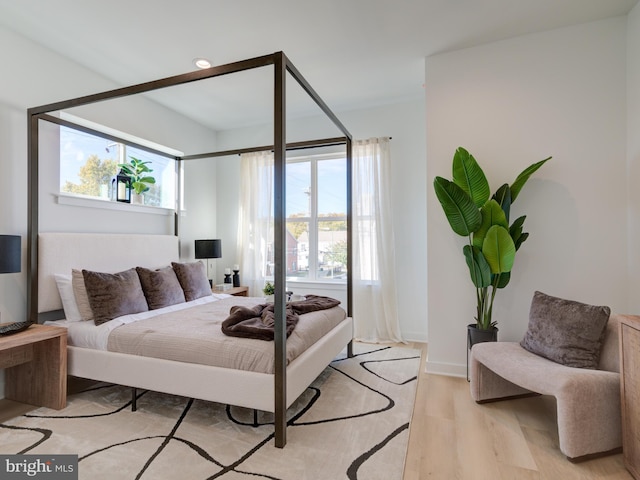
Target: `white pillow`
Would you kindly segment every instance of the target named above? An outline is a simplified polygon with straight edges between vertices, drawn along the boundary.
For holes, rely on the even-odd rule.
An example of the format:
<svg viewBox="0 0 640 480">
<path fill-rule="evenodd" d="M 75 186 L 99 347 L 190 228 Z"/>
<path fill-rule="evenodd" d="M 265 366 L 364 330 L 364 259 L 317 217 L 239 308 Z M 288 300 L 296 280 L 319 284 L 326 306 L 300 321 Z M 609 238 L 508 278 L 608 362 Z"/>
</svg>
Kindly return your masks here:
<svg viewBox="0 0 640 480">
<path fill-rule="evenodd" d="M 54 276 L 62 302 L 65 315 L 67 321 L 72 322 L 81 321 L 82 319 L 76 302 L 72 284 L 72 275 L 54 274 Z"/>
</svg>

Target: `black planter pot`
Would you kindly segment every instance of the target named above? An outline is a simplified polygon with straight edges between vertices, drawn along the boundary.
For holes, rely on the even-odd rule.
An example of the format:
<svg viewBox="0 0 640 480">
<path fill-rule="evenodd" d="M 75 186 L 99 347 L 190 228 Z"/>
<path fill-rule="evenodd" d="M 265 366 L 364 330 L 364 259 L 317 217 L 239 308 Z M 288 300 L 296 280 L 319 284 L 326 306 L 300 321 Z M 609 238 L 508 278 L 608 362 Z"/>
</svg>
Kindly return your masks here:
<svg viewBox="0 0 640 480">
<path fill-rule="evenodd" d="M 469 352 L 473 346 L 478 343 L 489 342 L 493 342 L 497 341 L 498 333 L 498 327 L 493 327 L 489 330 L 478 329 L 476 324 L 469 324 L 467 328 L 467 381 L 469 381 Z"/>
<path fill-rule="evenodd" d="M 498 335 L 498 327 L 493 327 L 489 330 L 478 329 L 476 324 L 469 324 L 467 327 L 468 348 L 471 349 L 471 347 L 477 343 L 489 342 L 493 341 L 497 341 Z"/>
</svg>

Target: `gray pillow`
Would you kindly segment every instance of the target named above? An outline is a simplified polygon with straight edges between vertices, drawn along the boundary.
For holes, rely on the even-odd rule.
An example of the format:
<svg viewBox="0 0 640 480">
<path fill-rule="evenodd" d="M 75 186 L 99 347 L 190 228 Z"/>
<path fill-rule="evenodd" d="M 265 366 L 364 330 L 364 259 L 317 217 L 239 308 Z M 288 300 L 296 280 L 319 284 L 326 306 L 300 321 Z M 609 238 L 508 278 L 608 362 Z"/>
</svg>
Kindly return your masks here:
<svg viewBox="0 0 640 480">
<path fill-rule="evenodd" d="M 148 307 L 136 269 L 132 268 L 125 271 L 113 274 L 82 270 L 85 285 L 95 324 L 99 325 L 113 319 L 124 315 L 148 311 Z"/>
<path fill-rule="evenodd" d="M 83 274 L 81 270 L 73 269 L 72 272 L 72 286 L 77 306 L 82 320 L 85 321 L 93 321 L 94 317 L 92 312 L 84 282 Z"/>
<path fill-rule="evenodd" d="M 178 263 L 172 262 L 172 266 L 175 272 L 179 282 L 184 292 L 186 301 L 191 301 L 206 296 L 212 295 L 211 287 L 207 278 L 204 264 L 199 261 L 189 263 Z"/>
<path fill-rule="evenodd" d="M 136 267 L 140 282 L 150 310 L 153 310 L 176 304 L 185 302 L 185 297 L 184 292 L 172 267 L 168 266 L 157 270 L 152 270 L 141 267 Z"/>
<path fill-rule="evenodd" d="M 610 308 L 606 306 L 594 306 L 570 300 L 555 297 L 536 291 L 531 304 L 528 328 L 521 343 L 522 348 L 560 364 L 572 367 L 598 369 L 600 351 L 610 313 Z"/>
</svg>

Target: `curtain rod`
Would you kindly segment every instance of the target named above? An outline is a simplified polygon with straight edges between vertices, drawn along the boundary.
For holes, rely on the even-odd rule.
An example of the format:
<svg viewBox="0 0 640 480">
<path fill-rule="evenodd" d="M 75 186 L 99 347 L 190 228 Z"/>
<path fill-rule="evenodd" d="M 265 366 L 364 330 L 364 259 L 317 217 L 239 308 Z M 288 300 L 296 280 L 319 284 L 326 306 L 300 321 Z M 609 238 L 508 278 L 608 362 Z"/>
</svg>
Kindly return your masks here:
<svg viewBox="0 0 640 480">
<path fill-rule="evenodd" d="M 265 145 L 267 146 L 262 146 L 228 150 L 183 156 L 180 160 L 191 160 L 216 157 L 236 155 L 261 151 L 273 150 L 273 145 Z M 346 137 L 334 137 L 332 138 L 321 139 L 301 142 L 293 142 L 286 145 L 287 150 L 296 150 L 309 148 L 342 145 L 346 144 Z"/>
</svg>

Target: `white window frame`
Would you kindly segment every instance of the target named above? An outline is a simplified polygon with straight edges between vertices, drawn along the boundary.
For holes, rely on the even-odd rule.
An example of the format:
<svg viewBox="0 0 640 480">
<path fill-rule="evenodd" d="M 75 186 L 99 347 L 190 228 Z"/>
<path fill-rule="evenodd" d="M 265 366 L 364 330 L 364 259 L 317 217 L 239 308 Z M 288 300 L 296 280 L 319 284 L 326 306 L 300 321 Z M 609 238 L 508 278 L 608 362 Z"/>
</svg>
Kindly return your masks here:
<svg viewBox="0 0 640 480">
<path fill-rule="evenodd" d="M 116 209 L 134 209 L 142 213 L 150 213 L 169 214 L 178 210 L 182 210 L 183 202 L 182 177 L 182 162 L 175 162 L 174 204 L 172 208 L 160 206 L 121 204 L 99 197 L 66 192 L 59 190 L 57 203 L 97 208 Z M 164 154 L 168 158 L 178 159 L 184 156 L 183 152 L 100 124 L 63 112 L 58 112 L 59 118 L 73 124 L 93 130 L 91 134 L 99 137 L 101 133 L 105 134 L 105 139 L 115 136 L 114 144 L 118 146 L 119 155 L 118 162 L 123 164 L 121 152 L 125 152 L 126 159 L 126 147 L 139 148 L 147 148 L 157 151 L 156 155 Z M 73 129 L 72 125 L 64 128 Z M 153 213 L 154 209 L 159 211 Z"/>
<path fill-rule="evenodd" d="M 332 153 L 328 154 L 316 154 L 301 156 L 291 157 L 287 159 L 287 164 L 298 163 L 310 163 L 310 217 L 301 217 L 289 218 L 287 213 L 286 223 L 294 222 L 307 223 L 309 227 L 308 270 L 310 274 L 306 277 L 287 276 L 287 282 L 334 284 L 338 285 L 342 284 L 346 284 L 346 278 L 326 280 L 317 276 L 318 269 L 319 249 L 319 235 L 318 223 L 326 221 L 347 221 L 346 206 L 346 202 L 344 206 L 345 212 L 342 216 L 328 217 L 318 217 L 318 164 L 323 161 L 330 160 L 345 160 L 345 176 L 344 180 L 346 185 L 346 157 L 344 153 Z"/>
</svg>

